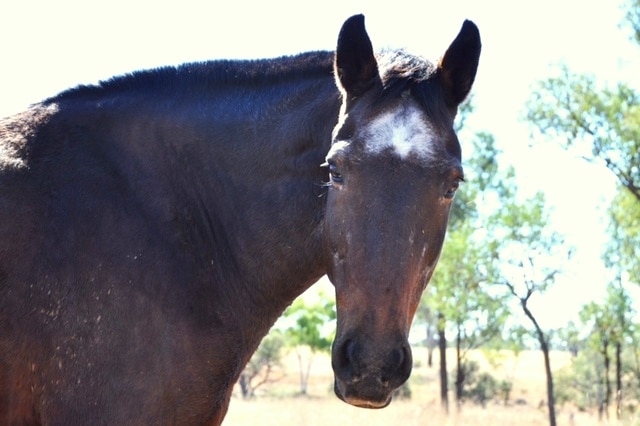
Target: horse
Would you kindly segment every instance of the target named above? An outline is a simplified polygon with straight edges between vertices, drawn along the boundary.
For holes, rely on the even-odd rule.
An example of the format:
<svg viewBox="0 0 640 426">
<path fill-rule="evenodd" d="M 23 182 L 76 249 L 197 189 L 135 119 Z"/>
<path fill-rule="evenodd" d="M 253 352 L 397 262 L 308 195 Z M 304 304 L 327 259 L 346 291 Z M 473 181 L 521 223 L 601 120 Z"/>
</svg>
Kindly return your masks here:
<svg viewBox="0 0 640 426">
<path fill-rule="evenodd" d="M 392 393 L 408 379 L 413 363 L 407 335 L 421 296 L 432 274 L 442 248 L 450 207 L 463 177 L 460 144 L 452 126 L 459 104 L 465 100 L 475 79 L 481 46 L 477 25 L 467 20 L 437 65 L 398 49 L 375 53 L 361 14 L 347 19 L 339 31 L 336 52 L 312 52 L 273 59 L 203 62 L 136 72 L 91 85 L 71 88 L 0 122 L 0 424 L 127 424 L 220 425 L 226 413 L 235 381 L 264 336 L 288 304 L 325 274 L 336 288 L 337 332 L 332 348 L 335 395 L 347 403 L 360 407 L 381 408 L 390 404 Z"/>
</svg>

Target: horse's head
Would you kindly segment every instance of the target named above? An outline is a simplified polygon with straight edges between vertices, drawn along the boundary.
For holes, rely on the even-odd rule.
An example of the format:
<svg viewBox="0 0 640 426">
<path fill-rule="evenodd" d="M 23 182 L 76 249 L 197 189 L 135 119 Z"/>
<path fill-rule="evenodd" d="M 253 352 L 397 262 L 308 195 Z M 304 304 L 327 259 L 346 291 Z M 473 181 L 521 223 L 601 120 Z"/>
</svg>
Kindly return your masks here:
<svg viewBox="0 0 640 426">
<path fill-rule="evenodd" d="M 480 38 L 476 26 L 467 20 L 437 67 L 421 59 L 395 52 L 375 58 L 362 15 L 346 20 L 339 37 L 335 63 L 336 79 L 344 99 L 332 146 L 326 158 L 330 178 L 324 230 L 329 276 L 336 289 L 337 309 L 337 332 L 332 354 L 336 395 L 347 402 L 361 407 L 378 408 L 389 404 L 392 392 L 406 381 L 412 368 L 412 358 L 408 340 L 409 330 L 422 293 L 432 274 L 442 247 L 451 204 L 458 185 L 463 178 L 459 143 L 452 127 L 457 108 L 467 95 L 475 77 L 480 50 Z"/>
</svg>

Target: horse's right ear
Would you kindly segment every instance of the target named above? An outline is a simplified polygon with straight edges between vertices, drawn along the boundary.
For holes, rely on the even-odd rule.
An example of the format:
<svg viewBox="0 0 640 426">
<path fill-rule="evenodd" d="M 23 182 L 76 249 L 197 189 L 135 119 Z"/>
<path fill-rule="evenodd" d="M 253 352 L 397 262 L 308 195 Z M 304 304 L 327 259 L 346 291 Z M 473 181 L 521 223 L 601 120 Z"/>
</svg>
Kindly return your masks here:
<svg viewBox="0 0 640 426">
<path fill-rule="evenodd" d="M 447 103 L 450 108 L 456 108 L 467 97 L 475 78 L 477 70 L 481 48 L 481 43 L 479 31 L 477 27 L 473 22 L 466 20 L 457 36 L 445 53 L 438 66 L 438 76 L 442 85 L 444 86 L 447 98 Z"/>
<path fill-rule="evenodd" d="M 357 97 L 361 95 L 373 85 L 379 78 L 377 63 L 374 54 L 372 44 L 365 28 L 363 15 L 355 15 L 346 20 L 339 34 L 334 66 L 338 84 L 351 98 Z"/>
</svg>

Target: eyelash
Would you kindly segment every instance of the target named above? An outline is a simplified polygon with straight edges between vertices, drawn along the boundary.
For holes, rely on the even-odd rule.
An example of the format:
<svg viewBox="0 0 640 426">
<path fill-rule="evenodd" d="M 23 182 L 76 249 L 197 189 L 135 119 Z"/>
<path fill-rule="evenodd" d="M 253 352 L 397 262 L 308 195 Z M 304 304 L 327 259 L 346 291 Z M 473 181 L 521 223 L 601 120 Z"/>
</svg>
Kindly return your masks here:
<svg viewBox="0 0 640 426">
<path fill-rule="evenodd" d="M 462 179 L 456 179 L 453 184 L 447 191 L 444 196 L 445 198 L 449 199 L 453 199 L 456 193 L 459 188 L 460 182 L 462 182 Z"/>
</svg>

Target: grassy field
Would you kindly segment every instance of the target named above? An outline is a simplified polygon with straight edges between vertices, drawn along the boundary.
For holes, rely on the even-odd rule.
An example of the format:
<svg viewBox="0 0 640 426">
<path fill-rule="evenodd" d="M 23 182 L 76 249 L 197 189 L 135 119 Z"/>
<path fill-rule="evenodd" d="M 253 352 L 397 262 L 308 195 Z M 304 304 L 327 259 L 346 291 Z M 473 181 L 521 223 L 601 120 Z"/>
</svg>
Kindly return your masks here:
<svg viewBox="0 0 640 426">
<path fill-rule="evenodd" d="M 242 400 L 239 391 L 235 391 L 224 425 L 244 425 L 278 426 L 285 425 L 325 426 L 345 422 L 341 424 L 370 426 L 387 425 L 409 426 L 414 425 L 514 425 L 523 426 L 548 424 L 545 401 L 545 380 L 541 353 L 536 351 L 524 352 L 516 359 L 507 353 L 493 358 L 489 363 L 482 353 L 474 353 L 472 357 L 499 379 L 507 378 L 514 383 L 510 401 L 522 400 L 520 405 L 491 403 L 485 408 L 471 404 L 464 405 L 459 412 L 455 407 L 452 396 L 450 414 L 446 414 L 439 403 L 438 367 L 427 368 L 426 363 L 426 350 L 418 348 L 414 350 L 415 365 L 410 384 L 412 395 L 411 400 L 397 400 L 383 410 L 368 410 L 352 407 L 340 401 L 333 395 L 332 388 L 333 375 L 328 355 L 316 355 L 313 361 L 308 396 L 295 396 L 298 389 L 298 377 L 297 360 L 293 354 L 288 356 L 285 363 L 284 375 L 278 381 L 260 389 L 259 395 L 251 400 Z M 579 411 L 574 406 L 557 407 L 558 425 L 640 425 L 640 415 L 620 421 L 615 420 L 615 414 L 612 409 L 609 422 L 598 422 L 597 413 Z M 552 355 L 552 365 L 555 370 L 570 363 L 569 354 L 555 351 Z M 448 358 L 449 366 L 454 365 L 453 353 L 449 353 Z M 436 354 L 433 361 L 437 365 L 438 360 Z"/>
</svg>

